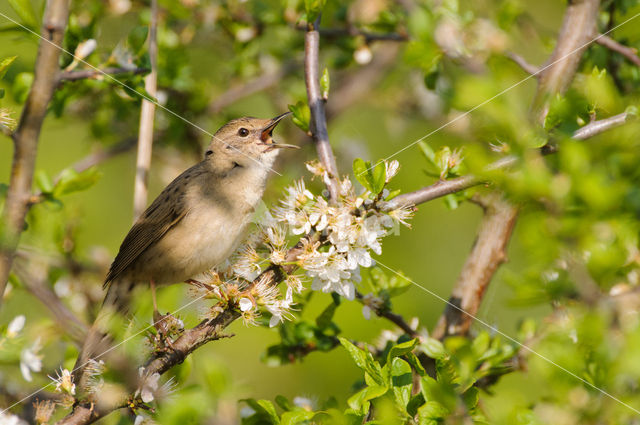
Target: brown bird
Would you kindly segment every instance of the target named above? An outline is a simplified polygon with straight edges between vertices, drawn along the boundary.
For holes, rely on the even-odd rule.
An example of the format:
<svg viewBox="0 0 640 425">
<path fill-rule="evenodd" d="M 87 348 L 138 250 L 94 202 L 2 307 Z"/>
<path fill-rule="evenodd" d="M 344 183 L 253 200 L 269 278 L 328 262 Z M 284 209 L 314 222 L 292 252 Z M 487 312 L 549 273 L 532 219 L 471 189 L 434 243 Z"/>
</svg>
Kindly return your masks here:
<svg viewBox="0 0 640 425">
<path fill-rule="evenodd" d="M 261 119 L 246 117 L 232 120 L 216 132 L 202 161 L 183 172 L 164 189 L 140 217 L 127 234 L 103 284 L 107 290 L 102 309 L 89 333 L 76 363 L 75 382 L 81 384 L 82 369 L 85 364 L 107 348 L 106 321 L 114 311 L 127 313 L 131 293 L 136 285 L 150 283 L 154 304 L 154 323 L 159 317 L 155 297 L 155 286 L 188 281 L 213 268 L 227 259 L 240 243 L 245 229 L 264 192 L 267 177 L 281 148 L 298 148 L 293 145 L 275 143 L 272 138 L 273 129 L 289 113 L 285 113 L 272 119 Z"/>
</svg>

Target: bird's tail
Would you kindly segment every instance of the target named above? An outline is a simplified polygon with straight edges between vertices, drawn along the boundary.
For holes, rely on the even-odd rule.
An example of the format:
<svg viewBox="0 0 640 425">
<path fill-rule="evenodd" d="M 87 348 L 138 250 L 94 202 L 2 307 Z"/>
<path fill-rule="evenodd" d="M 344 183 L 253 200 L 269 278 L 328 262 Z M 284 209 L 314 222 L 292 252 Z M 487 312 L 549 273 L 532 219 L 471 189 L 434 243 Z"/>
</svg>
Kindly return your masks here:
<svg viewBox="0 0 640 425">
<path fill-rule="evenodd" d="M 87 367 L 93 359 L 94 361 L 104 360 L 108 353 L 112 351 L 112 339 L 109 335 L 109 330 L 115 321 L 120 320 L 128 314 L 130 303 L 131 290 L 132 286 L 123 281 L 114 281 L 108 286 L 106 295 L 101 308 L 93 324 L 89 330 L 73 370 L 73 381 L 76 385 L 76 389 L 79 395 L 85 393 L 88 381 L 88 377 L 86 371 Z"/>
</svg>

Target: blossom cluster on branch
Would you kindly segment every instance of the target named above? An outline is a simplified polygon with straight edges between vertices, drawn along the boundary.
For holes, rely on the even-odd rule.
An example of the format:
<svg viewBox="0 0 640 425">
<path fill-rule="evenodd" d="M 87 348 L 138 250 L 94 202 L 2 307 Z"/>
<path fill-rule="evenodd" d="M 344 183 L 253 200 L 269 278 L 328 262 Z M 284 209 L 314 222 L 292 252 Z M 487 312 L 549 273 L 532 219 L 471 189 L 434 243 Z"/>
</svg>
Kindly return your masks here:
<svg viewBox="0 0 640 425">
<path fill-rule="evenodd" d="M 397 160 L 382 164 L 383 173 L 380 177 L 382 183 L 377 192 L 366 188 L 358 193 L 351 180 L 345 176 L 340 182 L 338 199 L 330 200 L 322 194 L 313 194 L 302 179 L 286 188 L 284 197 L 277 206 L 265 212 L 257 222 L 256 229 L 223 267 L 219 268 L 206 283 L 197 286 L 197 295 L 205 295 L 202 291 L 212 292 L 218 300 L 235 303 L 247 321 L 254 321 L 261 307 L 271 313 L 270 326 L 275 326 L 287 317 L 294 302 L 293 295 L 304 291 L 303 278 L 311 278 L 311 289 L 327 293 L 334 292 L 350 300 L 355 299 L 355 283 L 360 281 L 360 267 L 372 267 L 375 263 L 371 253 L 382 254 L 381 239 L 392 233 L 399 224 L 408 225 L 407 221 L 412 215 L 411 208 L 405 206 L 390 210 L 383 208 L 391 196 L 385 186 L 397 173 L 399 166 Z M 260 280 L 246 291 L 241 290 L 261 275 L 267 268 L 288 265 L 287 254 L 291 247 L 291 241 L 304 234 L 300 242 L 302 250 L 293 263 L 303 271 L 304 275 L 290 274 L 285 277 L 286 288 L 284 294 L 266 280 Z M 307 164 L 307 168 L 316 176 L 327 179 L 327 173 L 318 162 Z M 207 317 L 213 317 L 225 307 L 217 303 Z"/>
</svg>

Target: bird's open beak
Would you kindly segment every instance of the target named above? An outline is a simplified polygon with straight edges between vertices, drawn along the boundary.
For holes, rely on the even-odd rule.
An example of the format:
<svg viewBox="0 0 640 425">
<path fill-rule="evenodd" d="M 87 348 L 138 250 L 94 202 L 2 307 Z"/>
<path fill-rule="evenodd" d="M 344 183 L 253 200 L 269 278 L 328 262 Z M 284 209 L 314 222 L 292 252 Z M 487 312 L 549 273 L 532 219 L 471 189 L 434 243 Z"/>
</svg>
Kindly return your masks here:
<svg viewBox="0 0 640 425">
<path fill-rule="evenodd" d="M 282 119 L 292 113 L 290 112 L 286 112 L 272 119 L 268 124 L 262 131 L 261 136 L 261 140 L 272 148 L 286 148 L 299 149 L 299 146 L 287 144 L 275 143 L 272 138 L 272 134 L 273 130 Z"/>
</svg>

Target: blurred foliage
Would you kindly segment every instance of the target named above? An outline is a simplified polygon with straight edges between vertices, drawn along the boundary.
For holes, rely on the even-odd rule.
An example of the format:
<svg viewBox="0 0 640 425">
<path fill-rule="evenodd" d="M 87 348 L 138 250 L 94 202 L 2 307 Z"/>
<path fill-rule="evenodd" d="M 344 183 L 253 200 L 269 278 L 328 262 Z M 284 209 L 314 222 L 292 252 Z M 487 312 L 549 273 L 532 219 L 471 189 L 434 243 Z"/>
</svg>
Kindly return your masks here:
<svg viewBox="0 0 640 425">
<path fill-rule="evenodd" d="M 331 136 L 342 171 L 350 170 L 372 199 L 390 199 L 399 193 L 384 191 L 385 161 L 376 161 L 419 141 L 398 157 L 403 167 L 395 188 L 404 191 L 471 173 L 487 178 L 521 209 L 510 257 L 490 290 L 506 294 L 480 312 L 484 321 L 467 337 L 455 336 L 439 342 L 428 335 L 443 307 L 411 292 L 411 282 L 377 268 L 363 270 L 358 301 L 308 292 L 296 297 L 296 315 L 265 338 L 265 329 L 234 327 L 238 337 L 191 356 L 161 379 L 172 395 L 133 410 L 112 414 L 103 423 L 128 423 L 135 416 L 160 423 L 335 424 L 637 424 L 640 405 L 640 167 L 640 124 L 633 121 L 583 142 L 571 139 L 573 132 L 589 123 L 624 112 L 635 116 L 640 99 L 640 67 L 602 45 L 590 44 L 569 90 L 553 97 L 543 127 L 530 118 L 536 82 L 507 57 L 509 52 L 519 53 L 532 63 L 544 64 L 554 46 L 566 2 L 521 0 L 330 0 L 160 1 L 157 102 L 169 111 L 156 112 L 153 184 L 161 187 L 201 155 L 210 130 L 239 115 L 274 115 L 290 109 L 295 126 L 278 128 L 286 139 L 304 145 L 303 151 L 287 158 L 268 198 L 303 171 L 302 163 L 314 156 L 307 136 L 310 120 L 302 69 L 305 26 L 320 17 L 322 89 L 329 111 Z M 101 283 L 117 243 L 129 224 L 131 163 L 113 169 L 105 162 L 78 173 L 70 165 L 90 148 L 107 149 L 136 136 L 144 78 L 150 67 L 148 43 L 149 2 L 134 0 L 89 0 L 73 3 L 63 47 L 98 69 L 119 68 L 118 74 L 61 82 L 52 100 L 43 138 L 55 138 L 55 154 L 41 154 L 34 182 L 35 203 L 30 210 L 0 320 L 0 407 L 11 406 L 47 383 L 45 396 L 56 396 L 50 378 L 61 368 L 72 369 L 77 353 L 76 344 L 33 295 L 33 280 L 39 281 L 84 323 L 91 323 L 102 301 Z M 389 245 L 384 257 L 405 265 L 417 283 L 434 288 L 446 298 L 473 237 L 465 202 L 485 186 L 443 197 L 446 210 L 420 209 L 426 218 Z M 13 130 L 34 78 L 36 36 L 0 17 L 0 127 L 7 135 Z M 602 33 L 640 14 L 639 0 L 602 0 L 597 26 Z M 0 9 L 29 29 L 38 30 L 44 0 L 8 0 Z M 374 336 L 384 325 L 361 318 L 405 310 L 420 317 L 410 323 L 420 338 L 393 330 Z M 152 307 L 145 291 L 138 298 L 133 322 L 112 324 L 119 340 L 145 330 Z M 608 35 L 632 49 L 640 49 L 638 21 L 630 21 Z M 173 311 L 186 304 L 182 287 L 162 290 L 160 302 Z M 0 207 L 4 206 L 11 155 L 7 138 L 0 147 L 4 183 L 0 183 Z M 139 336 L 126 343 L 125 351 L 139 364 L 150 351 Z M 90 69 L 84 62 L 62 54 L 61 70 L 69 73 Z M 512 170 L 487 170 L 487 165 L 507 154 L 517 158 Z M 187 327 L 199 323 L 198 307 L 179 311 Z M 117 394 L 124 374 L 108 370 L 103 376 Z M 30 399 L 9 411 L 33 422 Z M 558 146 L 557 154 L 541 156 L 539 146 Z M 263 377 L 260 392 L 251 387 L 251 374 Z M 264 365 L 245 366 L 261 352 Z M 285 398 L 273 387 L 291 391 Z M 59 406 L 53 419 L 64 416 Z M 383 40 L 391 34 L 402 41 Z"/>
</svg>

